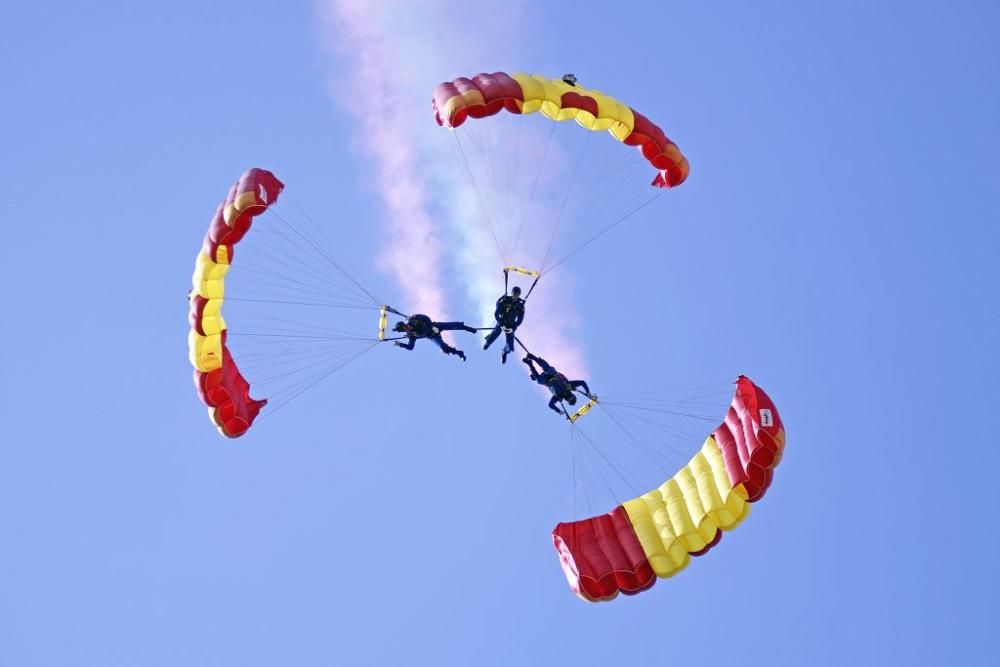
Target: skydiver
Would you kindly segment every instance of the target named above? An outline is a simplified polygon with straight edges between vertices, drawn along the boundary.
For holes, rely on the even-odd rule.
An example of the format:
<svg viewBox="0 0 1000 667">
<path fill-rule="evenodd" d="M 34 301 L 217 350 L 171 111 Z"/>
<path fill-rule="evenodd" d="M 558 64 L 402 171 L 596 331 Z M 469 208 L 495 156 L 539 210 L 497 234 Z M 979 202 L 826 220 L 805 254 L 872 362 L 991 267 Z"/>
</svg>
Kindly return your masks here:
<svg viewBox="0 0 1000 667">
<path fill-rule="evenodd" d="M 425 314 L 416 314 L 409 317 L 407 321 L 398 321 L 394 327 L 394 331 L 405 334 L 407 342 L 394 341 L 394 345 L 407 350 L 412 350 L 417 339 L 424 338 L 431 340 L 437 344 L 445 354 L 458 356 L 466 362 L 466 353 L 447 344 L 440 335 L 440 331 L 461 330 L 476 333 L 477 329 L 468 326 L 463 322 L 434 322 Z"/>
<path fill-rule="evenodd" d="M 515 285 L 509 295 L 505 293 L 497 302 L 494 316 L 497 324 L 491 332 L 486 336 L 483 348 L 485 350 L 489 348 L 499 336 L 502 329 L 505 334 L 506 344 L 502 351 L 502 364 L 506 364 L 507 355 L 515 350 L 515 332 L 522 322 L 525 314 L 525 300 L 520 298 L 521 288 Z"/>
<path fill-rule="evenodd" d="M 542 358 L 529 353 L 522 361 L 530 367 L 530 378 L 537 383 L 547 387 L 553 395 L 548 404 L 549 408 L 561 415 L 569 417 L 568 413 L 556 406 L 559 401 L 564 401 L 570 405 L 575 405 L 576 401 L 575 390 L 582 387 L 585 394 L 591 399 L 595 398 L 591 393 L 586 382 L 582 380 L 570 381 Z M 539 363 L 540 371 L 535 368 L 534 361 Z"/>
</svg>

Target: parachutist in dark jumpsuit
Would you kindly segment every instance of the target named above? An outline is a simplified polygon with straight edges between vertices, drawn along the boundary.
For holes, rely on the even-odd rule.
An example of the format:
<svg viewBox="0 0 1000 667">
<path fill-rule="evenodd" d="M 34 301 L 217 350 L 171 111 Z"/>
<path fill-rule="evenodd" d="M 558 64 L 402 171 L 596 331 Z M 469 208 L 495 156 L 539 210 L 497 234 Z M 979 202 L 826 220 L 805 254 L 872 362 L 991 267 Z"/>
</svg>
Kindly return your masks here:
<svg viewBox="0 0 1000 667">
<path fill-rule="evenodd" d="M 557 406 L 557 402 L 564 401 L 574 406 L 576 402 L 575 389 L 582 387 L 587 396 L 593 398 L 586 382 L 582 380 L 570 381 L 547 362 L 541 358 L 529 353 L 523 360 L 529 367 L 531 379 L 549 389 L 553 395 L 548 404 L 549 408 L 558 413 L 569 416 Z M 538 362 L 540 371 L 535 368 L 534 362 Z"/>
<path fill-rule="evenodd" d="M 515 350 L 515 331 L 523 321 L 525 313 L 525 301 L 520 297 L 521 291 L 520 287 L 514 286 L 510 295 L 506 294 L 498 299 L 494 315 L 497 325 L 486 337 L 483 349 L 487 350 L 499 336 L 502 329 L 505 334 L 506 344 L 502 352 L 502 363 L 506 363 L 507 355 Z"/>
<path fill-rule="evenodd" d="M 394 341 L 394 345 L 408 350 L 413 350 L 417 339 L 424 338 L 431 340 L 438 345 L 445 354 L 453 354 L 458 356 L 465 362 L 466 356 L 464 352 L 448 345 L 440 335 L 440 331 L 461 330 L 476 333 L 476 329 L 468 326 L 463 322 L 434 322 L 427 315 L 417 314 L 408 318 L 406 322 L 400 321 L 395 324 L 394 331 L 405 334 L 407 342 Z"/>
</svg>

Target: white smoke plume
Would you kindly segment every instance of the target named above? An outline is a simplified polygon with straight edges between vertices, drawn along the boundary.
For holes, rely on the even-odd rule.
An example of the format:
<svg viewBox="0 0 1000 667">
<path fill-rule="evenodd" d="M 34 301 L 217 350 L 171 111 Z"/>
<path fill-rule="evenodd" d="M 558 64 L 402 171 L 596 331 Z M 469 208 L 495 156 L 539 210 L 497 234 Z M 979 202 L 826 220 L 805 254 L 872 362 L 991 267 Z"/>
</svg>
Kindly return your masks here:
<svg viewBox="0 0 1000 667">
<path fill-rule="evenodd" d="M 475 304 L 481 322 L 466 317 L 475 327 L 493 324 L 493 305 L 503 289 L 500 256 L 476 192 L 454 153 L 454 139 L 434 122 L 430 102 L 434 87 L 443 81 L 480 72 L 531 70 L 530 63 L 518 62 L 526 51 L 531 21 L 526 7 L 511 1 L 416 3 L 406 1 L 324 0 L 320 4 L 324 46 L 339 59 L 331 91 L 338 105 L 356 117 L 362 139 L 357 148 L 370 161 L 376 175 L 375 188 L 385 208 L 386 240 L 378 264 L 394 277 L 406 302 L 399 306 L 408 312 L 424 312 L 442 320 L 464 310 L 449 302 L 461 296 Z M 572 335 L 578 324 L 567 275 L 546 276 L 532 295 L 520 336 L 532 349 L 569 375 L 584 377 L 587 373 L 582 351 Z M 444 285 L 460 288 L 465 295 L 454 294 Z"/>
</svg>

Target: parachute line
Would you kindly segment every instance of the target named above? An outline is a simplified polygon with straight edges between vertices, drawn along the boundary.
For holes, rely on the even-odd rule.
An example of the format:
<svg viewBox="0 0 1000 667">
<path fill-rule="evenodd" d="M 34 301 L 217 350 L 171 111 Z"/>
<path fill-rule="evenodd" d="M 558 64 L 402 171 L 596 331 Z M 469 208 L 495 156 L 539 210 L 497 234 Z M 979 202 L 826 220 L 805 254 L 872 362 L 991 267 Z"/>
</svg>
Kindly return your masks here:
<svg viewBox="0 0 1000 667">
<path fill-rule="evenodd" d="M 279 403 L 273 408 L 266 413 L 261 415 L 261 419 L 274 414 L 279 410 L 306 391 L 366 353 L 373 349 L 380 342 L 376 340 L 366 347 L 332 368 L 323 371 L 298 389 L 290 396 Z"/>
<path fill-rule="evenodd" d="M 453 132 L 456 142 L 459 151 L 468 176 L 476 192 L 497 248 L 502 263 L 506 264 L 509 263 L 505 255 L 494 225 L 490 211 L 487 206 L 478 183 L 473 173 L 460 139 L 457 132 Z"/>
<path fill-rule="evenodd" d="M 581 148 L 575 164 L 572 176 L 567 184 L 564 196 L 556 219 L 552 226 L 552 231 L 541 262 L 539 263 L 542 271 L 544 268 L 549 256 L 567 205 L 578 177 L 592 134 L 588 132 Z"/>
<path fill-rule="evenodd" d="M 647 206 L 658 198 L 663 192 L 659 191 L 648 199 L 633 208 L 625 214 L 595 234 L 586 241 L 562 257 L 552 266 L 548 269 L 547 273 L 550 273 L 570 258 L 600 238 L 639 211 Z"/>
<path fill-rule="evenodd" d="M 534 199 L 538 184 L 549 150 L 557 125 L 558 124 L 552 123 L 548 137 L 541 158 L 538 162 L 538 166 L 527 201 L 525 203 L 520 222 L 517 227 L 514 244 L 511 256 L 515 256 L 520 242 L 522 231 L 529 214 L 532 203 Z M 515 142 L 516 149 L 519 150 L 520 142 Z M 494 162 L 491 158 L 490 163 Z"/>
</svg>

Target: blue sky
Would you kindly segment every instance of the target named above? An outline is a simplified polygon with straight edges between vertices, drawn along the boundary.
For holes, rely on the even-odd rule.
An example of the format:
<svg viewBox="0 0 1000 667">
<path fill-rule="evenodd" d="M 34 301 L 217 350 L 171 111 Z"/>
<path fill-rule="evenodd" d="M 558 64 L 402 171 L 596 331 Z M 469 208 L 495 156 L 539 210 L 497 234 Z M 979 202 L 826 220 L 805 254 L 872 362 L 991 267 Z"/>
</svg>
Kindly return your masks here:
<svg viewBox="0 0 1000 667">
<path fill-rule="evenodd" d="M 0 262 L 8 303 L 0 355 L 0 527 L 0 665 L 775 664 L 990 664 L 999 522 L 992 475 L 1000 462 L 991 429 L 996 399 L 998 308 L 994 271 L 1000 138 L 998 7 L 991 3 L 728 3 L 701 10 L 664 2 L 613 10 L 578 3 L 380 6 L 365 14 L 373 51 L 359 52 L 335 6 L 238 3 L 3 5 L 0 185 L 6 218 Z M 692 162 L 690 180 L 560 269 L 559 298 L 530 310 L 526 325 L 548 323 L 582 354 L 594 386 L 625 393 L 705 386 L 746 372 L 770 393 L 785 420 L 789 444 L 772 487 L 745 523 L 708 556 L 643 595 L 594 606 L 575 599 L 566 586 L 548 535 L 570 506 L 569 438 L 517 364 L 502 367 L 470 338 L 458 339 L 472 355 L 464 366 L 420 345 L 409 355 L 383 346 L 306 393 L 237 441 L 222 440 L 209 425 L 191 387 L 185 299 L 195 253 L 213 210 L 233 180 L 250 165 L 271 169 L 288 185 L 284 196 L 333 229 L 340 250 L 375 293 L 402 304 L 409 280 L 385 268 L 399 214 L 387 199 L 381 154 L 357 107 L 413 106 L 390 130 L 408 142 L 441 255 L 437 268 L 449 315 L 475 320 L 482 307 L 468 288 L 470 241 L 450 200 L 428 102 L 435 83 L 485 69 L 576 75 L 658 118 Z M 390 68 L 391 105 L 359 89 L 365 52 Z"/>
</svg>

